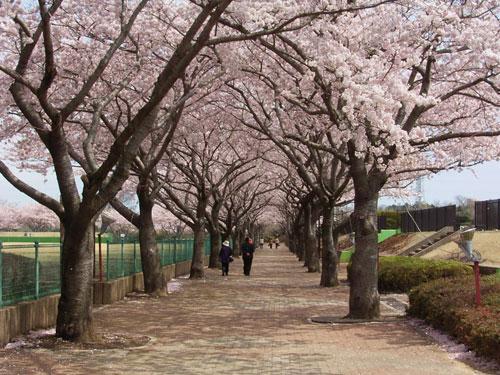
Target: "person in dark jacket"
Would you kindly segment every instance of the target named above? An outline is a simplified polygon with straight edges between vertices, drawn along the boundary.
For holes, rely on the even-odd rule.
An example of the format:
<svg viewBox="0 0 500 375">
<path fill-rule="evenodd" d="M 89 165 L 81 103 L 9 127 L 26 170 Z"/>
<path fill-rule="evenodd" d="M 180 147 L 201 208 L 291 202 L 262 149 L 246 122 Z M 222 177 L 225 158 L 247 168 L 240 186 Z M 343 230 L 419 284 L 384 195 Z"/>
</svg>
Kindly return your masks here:
<svg viewBox="0 0 500 375">
<path fill-rule="evenodd" d="M 248 276 L 250 275 L 251 265 L 252 267 L 253 256 L 255 249 L 254 245 L 252 241 L 249 237 L 247 237 L 241 248 L 242 255 L 244 266 L 244 273 L 247 277 Z"/>
<path fill-rule="evenodd" d="M 223 243 L 219 253 L 219 257 L 222 265 L 222 276 L 228 276 L 229 266 L 229 264 L 232 260 L 232 250 L 230 246 L 229 241 L 225 240 Z"/>
</svg>

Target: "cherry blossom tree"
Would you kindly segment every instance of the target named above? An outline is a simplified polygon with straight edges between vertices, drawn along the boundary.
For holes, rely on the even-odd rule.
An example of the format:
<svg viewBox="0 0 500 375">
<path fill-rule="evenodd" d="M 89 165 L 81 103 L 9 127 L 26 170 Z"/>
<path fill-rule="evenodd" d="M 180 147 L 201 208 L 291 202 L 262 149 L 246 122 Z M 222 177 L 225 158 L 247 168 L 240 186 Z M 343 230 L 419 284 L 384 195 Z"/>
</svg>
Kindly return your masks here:
<svg viewBox="0 0 500 375">
<path fill-rule="evenodd" d="M 27 9 L 16 3 L 3 2 L 0 8 L 3 26 L 1 45 L 4 52 L 0 69 L 4 74 L 0 87 L 3 104 L 2 130 L 22 128 L 27 137 L 34 137 L 53 165 L 61 194 L 60 202 L 38 191 L 16 177 L 4 163 L 0 161 L 0 173 L 18 189 L 54 211 L 59 217 L 64 230 L 62 257 L 62 283 L 56 334 L 70 340 L 89 340 L 92 336 L 91 292 L 93 245 L 93 222 L 96 216 L 115 195 L 129 176 L 129 171 L 141 144 L 148 134 L 158 115 L 161 103 L 192 61 L 205 45 L 218 19 L 231 1 L 209 1 L 197 11 L 185 12 L 195 16 L 191 24 L 182 24 L 184 33 L 177 33 L 175 46 L 155 71 L 149 73 L 152 83 L 147 98 L 136 102 L 123 121 L 117 121 L 117 136 L 110 146 L 104 160 L 96 160 L 94 150 L 102 114 L 114 110 L 114 103 L 120 94 L 135 93 L 134 86 L 144 84 L 143 76 L 136 74 L 142 60 L 155 57 L 153 50 L 142 49 L 131 31 L 137 20 L 142 31 L 148 30 L 149 18 L 144 10 L 148 4 L 147 0 L 131 4 L 126 2 L 108 7 L 101 2 L 80 3 L 72 1 L 54 1 L 50 6 L 41 0 L 38 7 Z M 72 158 L 91 172 L 82 175 L 83 191 L 80 196 L 75 179 Z M 153 15 L 157 11 L 168 14 L 169 5 L 156 2 L 149 9 Z M 178 26 L 173 24 L 170 30 L 178 30 Z"/>
<path fill-rule="evenodd" d="M 220 206 L 228 191 L 227 186 L 228 182 L 235 179 L 253 169 L 252 163 L 256 158 L 253 152 L 249 152 L 249 145 L 245 143 L 231 127 L 226 124 L 215 109 L 205 106 L 187 116 L 186 122 L 179 131 L 171 148 L 168 152 L 168 161 L 171 165 L 165 164 L 165 181 L 161 189 L 162 195 L 158 198 L 164 206 L 192 229 L 194 236 L 194 242 L 193 257 L 191 269 L 191 278 L 200 278 L 204 276 L 203 249 L 205 229 L 211 229 L 212 243 L 212 259 L 216 258 L 220 247 L 220 239 L 219 218 Z M 190 122 L 198 123 L 198 129 L 194 132 Z M 215 202 L 209 215 L 208 211 L 210 201 Z"/>
<path fill-rule="evenodd" d="M 0 202 L 0 207 L 2 214 L 0 217 L 0 228 L 4 230 L 14 231 L 23 230 L 27 230 L 39 232 L 46 231 L 59 231 L 59 219 L 52 211 L 43 206 L 38 204 L 34 204 L 23 206 L 18 206 L 4 202 Z"/>
<path fill-rule="evenodd" d="M 174 95 L 173 103 L 161 109 L 165 113 L 157 118 L 155 126 L 141 147 L 138 155 L 132 166 L 132 175 L 136 177 L 137 181 L 135 189 L 139 206 L 138 214 L 115 198 L 111 202 L 114 208 L 135 226 L 138 228 L 145 289 L 147 293 L 159 295 L 166 293 L 164 278 L 161 269 L 160 255 L 156 242 L 156 232 L 153 217 L 153 211 L 159 193 L 164 182 L 161 178 L 161 162 L 167 152 L 185 108 L 188 108 L 186 116 L 193 116 L 189 108 L 194 107 L 193 111 L 197 112 L 198 102 L 210 93 L 210 86 L 221 76 L 220 64 L 217 64 L 216 57 L 205 54 L 195 60 L 182 79 L 173 89 Z M 110 132 L 114 135 L 114 128 L 108 125 Z M 171 110 L 175 103 L 180 103 L 175 110 Z M 131 103 L 127 103 L 127 107 L 131 107 Z"/>
<path fill-rule="evenodd" d="M 262 60 L 254 59 L 256 68 L 246 67 L 251 84 L 246 81 L 242 83 L 233 82 L 227 84 L 236 94 L 235 100 L 240 104 L 234 104 L 239 114 L 234 114 L 247 126 L 261 133 L 271 141 L 290 161 L 298 175 L 313 193 L 305 197 L 303 211 L 307 214 L 306 233 L 309 239 L 312 235 L 311 206 L 315 197 L 322 209 L 322 239 L 323 245 L 322 258 L 322 276 L 320 284 L 324 286 L 333 286 L 338 285 L 337 267 L 338 261 L 335 249 L 336 243 L 334 232 L 334 217 L 335 207 L 345 204 L 341 199 L 349 186 L 350 178 L 347 166 L 332 154 L 314 147 L 305 141 L 315 142 L 325 136 L 320 132 L 313 133 L 310 129 L 314 126 L 303 112 L 294 110 L 294 103 L 286 103 L 280 100 L 280 94 L 274 76 L 271 72 L 262 72 L 262 65 L 267 63 Z M 311 268 L 311 272 L 316 271 L 317 262 L 309 257 L 315 255 L 310 239 L 306 244 L 307 261 Z M 290 138 L 290 133 L 296 135 L 296 139 Z"/>
<path fill-rule="evenodd" d="M 268 49 L 275 57 L 267 60 L 258 71 L 277 86 L 276 95 L 263 103 L 264 108 L 273 108 L 276 97 L 306 113 L 311 120 L 297 132 L 291 127 L 286 128 L 287 138 L 331 154 L 347 168 L 354 187 L 354 211 L 352 219 L 356 235 L 356 250 L 353 260 L 353 275 L 350 298 L 350 316 L 368 318 L 379 315 L 379 298 L 377 290 L 377 238 L 376 213 L 378 196 L 387 183 L 405 173 L 434 171 L 465 166 L 499 157 L 498 88 L 498 57 L 496 4 L 490 1 L 448 2 L 407 1 L 402 3 L 386 5 L 376 9 L 340 15 L 331 23 L 315 20 L 310 27 L 294 34 L 281 35 L 273 41 L 263 37 L 255 50 Z M 266 120 L 277 122 L 281 113 Z"/>
</svg>

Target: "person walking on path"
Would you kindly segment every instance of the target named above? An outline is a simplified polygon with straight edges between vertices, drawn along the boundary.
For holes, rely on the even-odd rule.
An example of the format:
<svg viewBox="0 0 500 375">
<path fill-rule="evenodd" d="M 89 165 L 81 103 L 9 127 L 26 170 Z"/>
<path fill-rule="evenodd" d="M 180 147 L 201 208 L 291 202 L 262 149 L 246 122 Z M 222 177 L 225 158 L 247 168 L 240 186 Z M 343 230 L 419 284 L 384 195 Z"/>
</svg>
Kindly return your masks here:
<svg viewBox="0 0 500 375">
<path fill-rule="evenodd" d="M 250 276 L 250 272 L 252 264 L 253 258 L 253 256 L 255 249 L 251 239 L 248 237 L 246 237 L 241 249 L 243 259 L 244 267 L 244 273 L 246 276 Z"/>
<path fill-rule="evenodd" d="M 230 246 L 229 241 L 225 240 L 222 245 L 219 253 L 219 257 L 222 265 L 222 276 L 228 276 L 229 266 L 229 264 L 232 260 L 232 250 Z"/>
<path fill-rule="evenodd" d="M 264 245 L 264 238 L 261 238 L 259 242 L 260 244 L 260 249 L 263 249 Z"/>
<path fill-rule="evenodd" d="M 279 238 L 276 238 L 275 241 L 275 246 L 277 250 L 279 246 Z"/>
</svg>

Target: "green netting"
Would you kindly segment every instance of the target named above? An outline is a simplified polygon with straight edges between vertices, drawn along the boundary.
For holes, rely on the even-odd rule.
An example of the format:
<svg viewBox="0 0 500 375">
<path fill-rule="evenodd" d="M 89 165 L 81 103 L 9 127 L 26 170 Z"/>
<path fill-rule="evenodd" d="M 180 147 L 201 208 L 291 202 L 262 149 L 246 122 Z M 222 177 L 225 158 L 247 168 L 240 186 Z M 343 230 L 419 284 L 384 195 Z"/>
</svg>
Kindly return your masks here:
<svg viewBox="0 0 500 375">
<path fill-rule="evenodd" d="M 0 242 L 0 306 L 10 305 L 22 301 L 33 300 L 47 295 L 60 293 L 60 243 L 52 243 L 11 244 Z M 102 280 L 110 280 L 142 272 L 139 243 L 134 242 L 113 243 L 102 241 L 101 246 L 101 254 L 102 264 L 100 268 L 99 255 L 99 245 L 96 238 L 94 265 L 94 278 L 99 279 L 102 267 Z M 162 266 L 192 260 L 194 239 L 164 239 L 157 243 Z M 210 255 L 210 242 L 207 238 L 204 243 L 204 255 Z"/>
<path fill-rule="evenodd" d="M 39 250 L 40 278 L 39 297 L 59 293 L 60 291 L 60 270 L 61 272 L 60 257 L 61 249 L 60 244 L 41 244 Z"/>
<path fill-rule="evenodd" d="M 104 264 L 104 268 L 106 271 L 106 278 L 109 280 L 130 275 L 141 271 L 140 264 L 140 257 L 139 246 L 134 243 L 106 243 L 106 254 L 105 259 L 103 259 Z"/>
<path fill-rule="evenodd" d="M 0 247 L 0 306 L 12 304 L 21 301 L 36 299 L 43 296 L 58 293 L 60 289 L 60 244 L 46 244 L 38 245 L 32 244 L 28 245 L 4 245 Z"/>
</svg>

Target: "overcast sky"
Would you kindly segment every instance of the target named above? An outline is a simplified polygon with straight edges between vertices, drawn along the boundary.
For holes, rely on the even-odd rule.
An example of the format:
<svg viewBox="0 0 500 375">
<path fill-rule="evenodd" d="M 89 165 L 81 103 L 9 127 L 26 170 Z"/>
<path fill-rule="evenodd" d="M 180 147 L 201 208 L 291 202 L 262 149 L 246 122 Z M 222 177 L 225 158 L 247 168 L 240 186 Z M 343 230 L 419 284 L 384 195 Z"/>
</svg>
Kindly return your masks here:
<svg viewBox="0 0 500 375">
<path fill-rule="evenodd" d="M 443 172 L 429 179 L 424 179 L 423 183 L 424 201 L 430 203 L 441 203 L 445 204 L 454 202 L 456 196 L 460 195 L 478 200 L 496 199 L 500 199 L 500 162 L 489 162 L 475 167 L 471 170 L 466 170 L 460 173 L 456 172 Z M 26 182 L 44 192 L 58 199 L 59 193 L 54 175 L 45 177 L 31 173 L 16 173 Z M 0 175 L 0 200 L 22 205 L 34 202 L 29 198 L 14 188 Z M 383 198 L 380 204 L 385 205 L 393 203 L 395 201 Z M 406 202 L 410 204 L 411 200 Z"/>
</svg>

